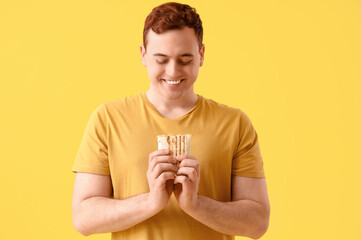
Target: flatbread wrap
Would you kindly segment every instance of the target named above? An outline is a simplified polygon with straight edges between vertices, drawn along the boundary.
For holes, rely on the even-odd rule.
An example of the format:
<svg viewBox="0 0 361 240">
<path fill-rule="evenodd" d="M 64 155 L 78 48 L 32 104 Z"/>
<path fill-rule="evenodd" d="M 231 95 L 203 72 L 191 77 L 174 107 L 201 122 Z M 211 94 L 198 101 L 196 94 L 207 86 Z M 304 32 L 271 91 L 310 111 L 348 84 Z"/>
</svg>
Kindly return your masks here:
<svg viewBox="0 0 361 240">
<path fill-rule="evenodd" d="M 180 134 L 176 135 L 159 135 L 157 136 L 158 144 L 158 150 L 161 149 L 169 149 L 172 156 L 177 157 L 175 156 L 184 155 L 190 155 L 191 153 L 191 134 Z"/>
</svg>

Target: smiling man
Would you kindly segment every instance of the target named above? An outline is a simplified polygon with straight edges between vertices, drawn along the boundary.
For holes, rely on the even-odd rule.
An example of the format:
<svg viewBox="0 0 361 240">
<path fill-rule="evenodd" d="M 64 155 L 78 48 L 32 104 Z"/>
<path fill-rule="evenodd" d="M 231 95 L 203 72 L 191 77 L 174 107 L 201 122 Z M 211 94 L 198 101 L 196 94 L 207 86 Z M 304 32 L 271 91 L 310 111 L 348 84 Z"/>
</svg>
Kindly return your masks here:
<svg viewBox="0 0 361 240">
<path fill-rule="evenodd" d="M 150 80 L 150 88 L 146 93 L 149 100 L 157 109 L 162 115 L 168 118 L 175 118 L 184 114 L 194 106 L 198 98 L 197 94 L 194 93 L 193 87 L 198 75 L 199 67 L 203 65 L 204 51 L 204 45 L 199 45 L 194 29 L 186 26 L 181 29 L 170 30 L 160 33 L 156 33 L 150 28 L 146 28 L 146 38 L 144 39 L 145 45 L 141 45 L 141 52 L 143 65 L 147 67 L 148 73 Z"/>
<path fill-rule="evenodd" d="M 202 22 L 194 9 L 187 5 L 176 3 L 167 3 L 154 8 L 146 19 L 143 34 L 143 43 L 140 47 L 142 63 L 147 69 L 150 81 L 150 86 L 148 91 L 130 97 L 101 104 L 92 114 L 81 143 L 73 169 L 76 174 L 73 199 L 73 220 L 75 228 L 84 235 L 111 232 L 113 239 L 233 239 L 235 235 L 259 239 L 268 229 L 270 209 L 263 165 L 257 134 L 248 117 L 240 110 L 213 101 L 195 93 L 193 87 L 198 75 L 199 68 L 203 65 L 204 51 Z M 157 135 L 191 134 L 192 151 L 190 155 L 173 156 L 168 149 L 157 150 Z"/>
</svg>

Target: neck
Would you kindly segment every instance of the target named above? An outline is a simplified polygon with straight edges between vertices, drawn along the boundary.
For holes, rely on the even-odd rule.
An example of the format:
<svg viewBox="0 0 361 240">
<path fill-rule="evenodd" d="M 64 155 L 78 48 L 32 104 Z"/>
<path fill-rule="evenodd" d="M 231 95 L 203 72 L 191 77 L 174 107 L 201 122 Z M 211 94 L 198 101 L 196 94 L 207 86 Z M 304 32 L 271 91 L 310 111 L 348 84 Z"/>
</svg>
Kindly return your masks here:
<svg viewBox="0 0 361 240">
<path fill-rule="evenodd" d="M 169 97 L 154 92 L 151 88 L 145 93 L 148 99 L 151 103 L 162 115 L 167 117 L 171 116 L 175 117 L 180 116 L 184 114 L 194 107 L 198 99 L 198 95 L 193 92 L 193 90 L 186 94 L 178 97 L 176 98 L 167 98 Z"/>
</svg>

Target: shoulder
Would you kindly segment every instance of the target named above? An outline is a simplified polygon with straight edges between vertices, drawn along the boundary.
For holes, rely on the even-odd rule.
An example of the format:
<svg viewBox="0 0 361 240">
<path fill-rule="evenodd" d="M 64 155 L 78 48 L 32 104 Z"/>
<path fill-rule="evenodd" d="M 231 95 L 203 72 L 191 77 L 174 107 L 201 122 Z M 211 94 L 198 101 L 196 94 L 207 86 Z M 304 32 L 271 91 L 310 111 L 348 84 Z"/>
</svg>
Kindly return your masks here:
<svg viewBox="0 0 361 240">
<path fill-rule="evenodd" d="M 124 110 L 128 111 L 128 112 L 133 109 L 138 109 L 138 108 L 143 102 L 142 98 L 141 93 L 138 94 L 126 97 L 119 99 L 107 101 L 102 103 L 98 105 L 94 111 L 104 115 L 110 115 L 119 112 L 124 112 Z"/>
<path fill-rule="evenodd" d="M 203 97 L 203 107 L 205 115 L 207 118 L 211 119 L 217 123 L 226 123 L 230 126 L 234 124 L 236 124 L 237 128 L 239 128 L 239 130 L 243 130 L 253 128 L 252 123 L 248 115 L 242 110 L 238 108 L 234 107 Z"/>
<path fill-rule="evenodd" d="M 241 117 L 246 114 L 240 109 L 224 104 L 208 98 L 206 98 L 202 96 L 203 100 L 203 108 L 207 111 L 213 112 L 213 113 L 222 115 L 223 116 L 229 116 L 235 118 L 241 118 Z"/>
<path fill-rule="evenodd" d="M 92 114 L 92 118 L 96 118 L 102 121 L 107 121 L 107 119 L 111 119 L 116 116 L 128 115 L 133 111 L 137 111 L 142 103 L 142 98 L 141 94 L 137 94 L 127 97 L 126 97 L 119 99 L 107 101 L 104 102 L 99 104 L 94 110 Z"/>
<path fill-rule="evenodd" d="M 104 102 L 99 106 L 108 110 L 109 111 L 117 109 L 126 108 L 132 107 L 138 105 L 142 103 L 142 97 L 141 93 L 138 94 L 126 97 L 120 99 Z"/>
</svg>

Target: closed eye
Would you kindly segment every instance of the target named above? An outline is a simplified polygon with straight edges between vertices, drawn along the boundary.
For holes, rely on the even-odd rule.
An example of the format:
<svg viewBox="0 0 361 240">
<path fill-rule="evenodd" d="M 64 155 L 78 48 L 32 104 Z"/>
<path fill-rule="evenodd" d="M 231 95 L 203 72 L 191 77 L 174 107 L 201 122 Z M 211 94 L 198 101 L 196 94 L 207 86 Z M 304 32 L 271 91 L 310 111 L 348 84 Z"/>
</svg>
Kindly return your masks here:
<svg viewBox="0 0 361 240">
<path fill-rule="evenodd" d="M 180 64 L 185 65 L 190 64 L 192 60 L 191 61 L 185 62 L 179 61 Z"/>
<path fill-rule="evenodd" d="M 187 62 L 179 61 L 177 62 L 180 63 L 182 65 L 187 65 L 191 63 L 193 61 L 191 60 Z M 159 64 L 165 64 L 169 61 L 155 61 Z"/>
</svg>

